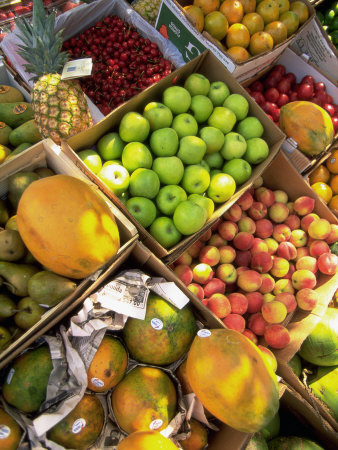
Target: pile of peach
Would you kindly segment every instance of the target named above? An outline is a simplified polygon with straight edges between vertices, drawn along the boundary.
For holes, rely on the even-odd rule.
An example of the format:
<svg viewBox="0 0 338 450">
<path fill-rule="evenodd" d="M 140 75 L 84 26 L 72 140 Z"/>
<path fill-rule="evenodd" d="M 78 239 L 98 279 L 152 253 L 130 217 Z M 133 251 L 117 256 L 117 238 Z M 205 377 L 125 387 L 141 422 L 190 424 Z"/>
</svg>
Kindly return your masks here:
<svg viewBox="0 0 338 450">
<path fill-rule="evenodd" d="M 272 190 L 262 185 L 248 191 L 197 241 L 180 256 L 171 266 L 175 273 L 182 281 L 227 327 L 241 332 L 257 344 L 262 336 L 271 348 L 279 349 L 284 347 L 290 342 L 290 336 L 285 324 L 288 314 L 298 308 L 310 312 L 319 301 L 316 289 L 318 274 L 335 275 L 338 265 L 338 256 L 330 252 L 330 245 L 338 240 L 338 226 L 319 216 L 313 212 L 315 201 L 307 196 L 300 197 L 293 202 L 289 201 L 287 193 L 281 190 Z"/>
</svg>

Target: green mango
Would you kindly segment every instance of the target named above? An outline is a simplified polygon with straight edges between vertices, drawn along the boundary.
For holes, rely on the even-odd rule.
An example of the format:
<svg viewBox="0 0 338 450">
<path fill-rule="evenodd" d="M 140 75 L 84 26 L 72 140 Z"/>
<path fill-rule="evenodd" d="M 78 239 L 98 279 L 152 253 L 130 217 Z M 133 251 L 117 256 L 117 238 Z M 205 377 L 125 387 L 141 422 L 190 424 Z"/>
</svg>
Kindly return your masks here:
<svg viewBox="0 0 338 450">
<path fill-rule="evenodd" d="M 13 102 L 9 103 L 0 103 L 0 121 L 4 122 L 12 128 L 15 128 L 30 120 L 34 118 L 34 113 L 31 104 L 26 102 Z"/>
</svg>

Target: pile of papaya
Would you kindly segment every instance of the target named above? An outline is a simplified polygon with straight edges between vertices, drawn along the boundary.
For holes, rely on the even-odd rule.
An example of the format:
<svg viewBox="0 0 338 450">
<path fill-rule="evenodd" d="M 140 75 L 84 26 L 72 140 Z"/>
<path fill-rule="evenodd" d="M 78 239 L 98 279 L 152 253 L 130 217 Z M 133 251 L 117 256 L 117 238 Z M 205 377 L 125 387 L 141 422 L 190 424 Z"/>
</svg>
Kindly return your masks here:
<svg viewBox="0 0 338 450">
<path fill-rule="evenodd" d="M 38 130 L 34 120 L 34 115 L 32 107 L 30 103 L 26 102 L 24 96 L 19 90 L 12 86 L 6 85 L 0 85 L 0 164 L 15 156 L 41 140 L 42 136 Z"/>
</svg>

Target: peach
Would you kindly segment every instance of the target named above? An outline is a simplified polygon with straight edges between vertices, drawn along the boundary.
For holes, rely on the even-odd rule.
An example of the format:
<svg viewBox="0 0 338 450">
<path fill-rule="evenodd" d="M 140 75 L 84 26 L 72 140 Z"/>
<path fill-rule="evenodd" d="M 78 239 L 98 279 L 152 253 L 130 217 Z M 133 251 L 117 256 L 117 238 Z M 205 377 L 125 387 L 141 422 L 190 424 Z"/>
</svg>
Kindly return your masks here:
<svg viewBox="0 0 338 450">
<path fill-rule="evenodd" d="M 315 205 L 315 200 L 312 198 L 308 196 L 301 196 L 294 201 L 294 205 L 293 206 L 294 210 L 298 215 L 303 216 L 312 213 L 313 210 Z"/>
<path fill-rule="evenodd" d="M 241 333 L 244 331 L 246 325 L 245 320 L 242 315 L 231 313 L 228 315 L 222 320 L 226 327 L 229 329 L 235 330 Z"/>
<path fill-rule="evenodd" d="M 271 302 L 275 299 L 275 295 L 274 295 L 270 292 L 271 293 L 267 293 L 263 295 L 263 304 Z"/>
<path fill-rule="evenodd" d="M 220 247 L 219 246 L 220 259 L 219 263 L 232 263 L 235 259 L 236 255 L 236 251 L 235 250 L 232 246 L 228 245 L 224 245 Z"/>
<path fill-rule="evenodd" d="M 234 262 L 235 265 L 238 266 L 250 267 L 251 258 L 251 254 L 249 250 L 245 250 L 247 251 L 238 251 L 236 252 L 236 256 Z"/>
<path fill-rule="evenodd" d="M 179 265 L 183 264 L 186 265 L 190 265 L 192 262 L 192 256 L 189 254 L 187 250 L 186 250 L 174 261 L 174 265 Z"/>
<path fill-rule="evenodd" d="M 277 371 L 278 363 L 276 358 L 272 351 L 265 346 L 262 345 L 258 345 L 259 350 L 262 352 L 263 359 L 266 365 L 270 367 L 271 368 L 273 372 L 276 372 Z"/>
<path fill-rule="evenodd" d="M 302 217 L 300 223 L 300 228 L 304 230 L 305 231 L 307 231 L 310 224 L 315 220 L 319 219 L 319 216 L 313 212 Z"/>
<path fill-rule="evenodd" d="M 264 334 L 265 328 L 267 327 L 268 323 L 263 317 L 261 312 L 257 312 L 249 316 L 247 323 L 247 327 L 254 333 L 258 336 L 263 336 Z"/>
<path fill-rule="evenodd" d="M 236 269 L 232 264 L 225 263 L 217 266 L 216 271 L 216 277 L 226 283 L 233 283 L 235 282 L 237 278 L 237 274 Z"/>
<path fill-rule="evenodd" d="M 211 265 L 209 266 L 214 266 L 218 264 L 220 260 L 220 254 L 219 250 L 216 246 L 206 245 L 205 246 L 201 248 L 199 255 L 199 260 L 201 263 L 205 263 Z"/>
<path fill-rule="evenodd" d="M 210 227 L 209 229 L 204 232 L 200 238 L 200 241 L 205 242 L 206 242 L 210 239 L 212 235 L 212 231 Z"/>
<path fill-rule="evenodd" d="M 186 286 L 190 284 L 192 282 L 193 276 L 193 272 L 189 265 L 181 264 L 176 266 L 175 266 L 174 270 L 173 270 L 175 274 Z"/>
<path fill-rule="evenodd" d="M 239 288 L 246 292 L 250 292 L 257 291 L 260 287 L 262 282 L 261 275 L 257 272 L 253 270 L 248 270 L 243 272 L 238 276 L 237 280 L 237 284 Z"/>
<path fill-rule="evenodd" d="M 317 261 L 319 271 L 324 274 L 327 275 L 333 275 L 336 273 L 338 265 L 338 256 L 333 253 L 324 253 L 319 256 L 319 257 Z"/>
<path fill-rule="evenodd" d="M 273 258 L 273 263 L 270 272 L 271 275 L 277 278 L 281 278 L 285 276 L 288 272 L 289 268 L 289 261 L 284 258 L 279 257 L 274 255 Z"/>
<path fill-rule="evenodd" d="M 332 244 L 338 241 L 338 225 L 336 224 L 331 224 L 331 230 L 329 235 L 328 236 L 325 240 L 328 244 Z"/>
<path fill-rule="evenodd" d="M 220 223 L 223 221 L 222 218 L 218 218 L 211 226 L 210 228 L 212 232 L 216 231 Z"/>
<path fill-rule="evenodd" d="M 301 258 L 305 256 L 310 256 L 310 252 L 308 247 L 299 247 L 297 248 L 297 252 L 296 261 L 297 261 Z M 313 256 L 312 254 L 311 256 Z"/>
<path fill-rule="evenodd" d="M 315 290 L 307 288 L 306 288 L 299 290 L 296 295 L 296 300 L 299 308 L 306 311 L 312 311 L 315 307 L 317 304 L 319 299 L 319 295 Z"/>
<path fill-rule="evenodd" d="M 257 336 L 250 330 L 251 329 L 245 328 L 243 332 L 241 333 L 245 336 L 250 340 L 256 345 L 258 344 L 258 340 Z"/>
<path fill-rule="evenodd" d="M 286 204 L 289 210 L 290 214 L 293 214 L 295 212 L 293 206 L 294 202 L 290 201 L 289 200 Z"/>
<path fill-rule="evenodd" d="M 231 306 L 229 301 L 227 297 L 223 294 L 219 293 L 215 293 L 210 297 L 208 299 L 207 305 L 206 305 L 217 317 L 221 319 L 225 318 L 231 311 Z"/>
<path fill-rule="evenodd" d="M 308 248 L 309 254 L 314 257 L 318 257 L 322 254 L 330 252 L 330 248 L 326 241 L 322 240 L 313 240 L 310 244 Z"/>
<path fill-rule="evenodd" d="M 323 240 L 327 238 L 331 232 L 331 225 L 329 221 L 323 218 L 322 218 L 312 221 L 309 226 L 307 231 L 310 237 L 316 240 L 321 239 Z"/>
<path fill-rule="evenodd" d="M 275 254 L 278 248 L 279 244 L 276 240 L 271 237 L 264 239 L 264 240 L 268 247 L 268 251 L 271 255 Z"/>
<path fill-rule="evenodd" d="M 209 240 L 207 242 L 208 245 L 217 246 L 215 247 L 220 247 L 224 245 L 227 245 L 227 240 L 223 238 L 217 233 L 213 233 Z"/>
<path fill-rule="evenodd" d="M 288 329 L 282 325 L 278 324 L 270 324 L 265 328 L 264 335 L 265 340 L 269 346 L 275 349 L 281 349 L 285 347 L 289 344 L 290 340 L 290 335 Z"/>
<path fill-rule="evenodd" d="M 223 218 L 226 220 L 230 221 L 237 222 L 239 221 L 242 215 L 242 211 L 241 207 L 237 204 L 235 203 L 223 214 Z"/>
<path fill-rule="evenodd" d="M 296 269 L 294 264 L 290 263 L 289 264 L 289 268 L 288 272 L 284 277 L 284 278 L 289 279 L 291 279 L 292 275 L 295 271 Z"/>
<path fill-rule="evenodd" d="M 248 301 L 247 297 L 243 294 L 238 292 L 235 292 L 228 295 L 228 298 L 231 305 L 231 312 L 236 314 L 240 314 L 243 315 L 248 309 Z"/>
<path fill-rule="evenodd" d="M 239 231 L 243 232 L 247 232 L 251 234 L 254 234 L 256 230 L 256 224 L 255 224 L 254 220 L 247 216 L 242 217 L 238 222 L 238 227 Z"/>
<path fill-rule="evenodd" d="M 265 273 L 261 274 L 262 282 L 260 289 L 259 287 L 259 292 L 263 294 L 267 293 L 272 292 L 275 286 L 275 281 L 273 277 L 269 274 Z"/>
<path fill-rule="evenodd" d="M 297 306 L 296 298 L 294 294 L 286 292 L 280 292 L 275 296 L 275 300 L 284 304 L 288 313 L 289 313 L 295 310 Z"/>
<path fill-rule="evenodd" d="M 203 243 L 199 240 L 198 240 L 192 244 L 187 250 L 187 251 L 191 256 L 193 258 L 197 258 L 202 247 L 203 247 Z"/>
<path fill-rule="evenodd" d="M 201 284 L 205 284 L 213 278 L 214 272 L 211 266 L 207 264 L 203 263 L 198 263 L 200 264 L 195 265 L 193 269 L 192 268 L 194 282 L 200 283 Z"/>
<path fill-rule="evenodd" d="M 241 250 L 249 250 L 253 244 L 254 238 L 254 236 L 247 232 L 241 231 L 236 234 L 236 235 L 233 240 L 233 244 L 236 249 Z"/>
<path fill-rule="evenodd" d="M 207 298 L 203 298 L 201 301 L 201 303 L 203 303 L 206 307 L 208 304 L 208 299 Z"/>
<path fill-rule="evenodd" d="M 286 317 L 287 313 L 287 309 L 285 305 L 279 301 L 273 300 L 272 302 L 264 303 L 262 306 L 261 311 L 264 319 L 269 323 L 279 323 L 283 322 Z"/>
<path fill-rule="evenodd" d="M 252 257 L 250 266 L 252 269 L 257 271 L 261 273 L 265 273 L 269 271 L 272 267 L 273 263 L 271 255 L 267 252 L 261 252 L 259 253 L 255 253 Z"/>
<path fill-rule="evenodd" d="M 265 217 L 267 213 L 267 207 L 261 202 L 254 201 L 248 211 L 248 214 L 253 220 L 257 220 L 261 219 Z"/>
<path fill-rule="evenodd" d="M 267 188 L 263 186 L 261 186 L 255 190 L 255 195 L 254 193 L 255 198 L 258 202 L 262 202 L 266 207 L 270 207 L 275 201 L 275 196 L 272 190 Z"/>
<path fill-rule="evenodd" d="M 199 284 L 195 283 L 192 283 L 187 286 L 187 288 L 198 298 L 200 299 L 198 300 L 203 300 L 205 296 L 204 293 L 204 289 Z"/>
<path fill-rule="evenodd" d="M 238 226 L 235 222 L 231 221 L 223 221 L 218 227 L 218 234 L 224 239 L 228 241 L 232 240 L 236 235 L 238 232 Z"/>
<path fill-rule="evenodd" d="M 291 236 L 291 230 L 288 225 L 281 223 L 274 226 L 273 231 L 272 237 L 278 242 L 284 242 L 289 240 Z"/>
<path fill-rule="evenodd" d="M 252 194 L 248 191 L 246 191 L 237 201 L 236 203 L 241 207 L 242 211 L 244 211 L 248 210 L 251 206 L 253 202 L 253 198 Z"/>
<path fill-rule="evenodd" d="M 290 214 L 286 219 L 284 223 L 292 230 L 297 229 L 299 228 L 301 223 L 300 219 L 297 215 L 293 214 Z"/>
<path fill-rule="evenodd" d="M 300 269 L 302 270 L 296 270 L 293 274 L 291 279 L 293 287 L 297 290 L 299 290 L 305 288 L 313 289 L 316 285 L 317 281 L 315 274 L 309 270 L 305 269 Z"/>
<path fill-rule="evenodd" d="M 262 186 L 264 181 L 262 177 L 263 176 L 260 176 L 256 178 L 253 184 L 253 188 L 255 189 Z"/>
<path fill-rule="evenodd" d="M 289 293 L 294 294 L 295 290 L 292 284 L 292 283 L 291 279 L 281 278 L 275 282 L 275 286 L 273 290 L 273 293 L 276 295 L 280 293 L 285 292 Z"/>
<path fill-rule="evenodd" d="M 277 256 L 285 259 L 289 261 L 294 260 L 297 256 L 297 249 L 291 242 L 287 241 L 285 242 L 281 242 L 278 247 L 277 252 L 276 251 Z"/>
<path fill-rule="evenodd" d="M 317 260 L 315 257 L 309 256 L 305 256 L 296 261 L 296 269 L 298 270 L 305 269 L 309 270 L 315 274 L 316 273 L 318 269 L 317 264 Z"/>
<path fill-rule="evenodd" d="M 272 234 L 273 230 L 273 225 L 271 221 L 267 219 L 263 218 L 256 221 L 256 230 L 255 234 L 258 238 L 262 238 L 263 239 L 268 238 L 273 235 Z"/>
<path fill-rule="evenodd" d="M 265 240 L 262 239 L 258 237 L 255 237 L 252 245 L 250 249 L 250 252 L 252 256 L 256 253 L 264 252 L 268 252 L 268 247 L 265 241 Z"/>
<path fill-rule="evenodd" d="M 286 205 L 288 202 L 288 195 L 285 191 L 278 189 L 273 191 L 275 198 L 275 202 L 277 202 L 282 203 Z"/>
<path fill-rule="evenodd" d="M 275 202 L 268 210 L 268 217 L 276 223 L 281 223 L 285 221 L 289 214 L 289 210 L 285 204 L 281 202 Z"/>
<path fill-rule="evenodd" d="M 244 266 L 240 266 L 236 268 L 237 277 L 237 279 L 239 275 L 244 272 L 250 270 L 248 267 Z M 227 287 L 229 287 L 228 285 Z"/>
<path fill-rule="evenodd" d="M 204 285 L 204 289 L 203 287 L 205 297 L 210 297 L 215 293 L 220 293 L 224 294 L 226 285 L 223 281 L 215 277 L 214 277 Z"/>
<path fill-rule="evenodd" d="M 307 235 L 305 231 L 301 229 L 296 229 L 291 231 L 291 236 L 289 242 L 291 242 L 296 248 L 300 247 L 304 247 L 307 243 Z"/>
<path fill-rule="evenodd" d="M 247 300 L 247 311 L 250 313 L 255 313 L 260 311 L 261 307 L 263 304 L 263 296 L 261 292 L 256 291 L 254 292 L 250 292 L 245 294 L 245 296 Z"/>
</svg>

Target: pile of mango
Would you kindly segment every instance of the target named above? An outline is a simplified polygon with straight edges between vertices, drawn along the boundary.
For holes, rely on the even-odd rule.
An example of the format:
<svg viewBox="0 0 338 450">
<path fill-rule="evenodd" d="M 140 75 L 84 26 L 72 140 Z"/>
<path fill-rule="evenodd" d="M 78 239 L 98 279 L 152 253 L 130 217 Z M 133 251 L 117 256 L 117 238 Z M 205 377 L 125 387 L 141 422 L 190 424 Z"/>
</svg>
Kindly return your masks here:
<svg viewBox="0 0 338 450">
<path fill-rule="evenodd" d="M 330 2 L 325 2 L 323 6 L 321 4 L 321 7 L 316 13 L 317 16 L 324 29 L 328 35 L 329 38 L 335 47 L 338 48 L 338 0 L 330 4 Z"/>
</svg>

